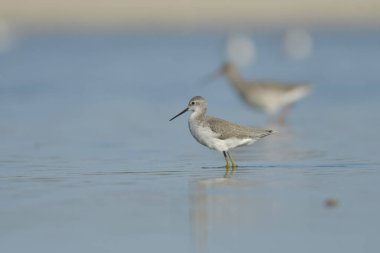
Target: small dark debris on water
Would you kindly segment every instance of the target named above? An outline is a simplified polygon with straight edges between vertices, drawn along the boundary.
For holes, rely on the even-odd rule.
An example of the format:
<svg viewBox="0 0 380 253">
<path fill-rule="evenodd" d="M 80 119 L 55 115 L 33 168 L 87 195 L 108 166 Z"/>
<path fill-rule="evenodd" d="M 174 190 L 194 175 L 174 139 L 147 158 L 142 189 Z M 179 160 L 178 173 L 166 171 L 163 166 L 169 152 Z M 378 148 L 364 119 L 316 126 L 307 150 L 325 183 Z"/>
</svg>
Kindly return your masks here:
<svg viewBox="0 0 380 253">
<path fill-rule="evenodd" d="M 336 208 L 338 205 L 338 200 L 333 198 L 330 198 L 325 201 L 325 206 L 328 208 Z"/>
</svg>

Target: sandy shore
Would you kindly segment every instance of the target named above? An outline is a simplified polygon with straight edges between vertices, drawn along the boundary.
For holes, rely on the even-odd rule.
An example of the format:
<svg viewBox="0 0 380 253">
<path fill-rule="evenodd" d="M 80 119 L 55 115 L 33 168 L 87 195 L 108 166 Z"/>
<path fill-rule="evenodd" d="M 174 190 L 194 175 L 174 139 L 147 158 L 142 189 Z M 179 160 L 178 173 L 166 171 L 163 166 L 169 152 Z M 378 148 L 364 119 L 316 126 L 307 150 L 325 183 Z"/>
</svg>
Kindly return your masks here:
<svg viewBox="0 0 380 253">
<path fill-rule="evenodd" d="M 40 26 L 47 27 L 51 26 L 74 27 L 114 27 L 133 28 L 137 27 L 192 28 L 240 26 L 267 26 L 272 27 L 288 25 L 313 25 L 324 26 L 328 25 L 369 26 L 377 26 L 380 22 L 380 0 L 339 0 L 335 1 L 325 0 L 286 0 L 282 1 L 272 0 L 263 1 L 253 0 L 239 0 L 231 1 L 209 0 L 205 1 L 201 0 L 184 1 L 166 0 L 155 1 L 149 0 L 131 0 L 127 1 L 117 0 L 111 0 L 104 2 L 85 0 L 48 1 L 42 0 L 34 0 L 24 4 L 19 1 L 10 1 L 0 0 L 0 19 L 8 23 L 19 25 Z"/>
</svg>

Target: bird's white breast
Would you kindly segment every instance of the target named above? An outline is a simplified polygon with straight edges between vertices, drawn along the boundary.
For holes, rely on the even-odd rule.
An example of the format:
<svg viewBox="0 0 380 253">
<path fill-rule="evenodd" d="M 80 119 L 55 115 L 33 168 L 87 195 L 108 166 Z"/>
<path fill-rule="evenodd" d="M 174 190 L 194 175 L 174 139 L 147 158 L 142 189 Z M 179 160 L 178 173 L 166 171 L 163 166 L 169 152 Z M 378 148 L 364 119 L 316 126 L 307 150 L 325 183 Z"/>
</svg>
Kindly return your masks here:
<svg viewBox="0 0 380 253">
<path fill-rule="evenodd" d="M 189 119 L 189 129 L 193 137 L 201 144 L 213 149 L 216 149 L 215 144 L 218 140 L 217 138 L 217 134 L 212 131 L 209 127 L 205 126 L 204 126 L 199 122 L 198 121 Z"/>
</svg>

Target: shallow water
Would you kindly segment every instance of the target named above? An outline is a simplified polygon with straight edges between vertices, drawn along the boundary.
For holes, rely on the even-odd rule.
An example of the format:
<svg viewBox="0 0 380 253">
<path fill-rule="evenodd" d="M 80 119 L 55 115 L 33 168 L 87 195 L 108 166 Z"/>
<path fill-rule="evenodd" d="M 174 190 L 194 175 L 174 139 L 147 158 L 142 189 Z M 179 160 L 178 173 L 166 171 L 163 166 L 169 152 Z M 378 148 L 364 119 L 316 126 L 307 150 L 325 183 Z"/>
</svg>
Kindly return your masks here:
<svg viewBox="0 0 380 253">
<path fill-rule="evenodd" d="M 258 55 L 254 67 L 242 70 L 246 77 L 292 81 L 309 81 L 315 85 L 315 92 L 294 108 L 286 127 L 268 126 L 266 118 L 243 104 L 223 78 L 207 86 L 201 85 L 200 80 L 218 67 L 222 60 L 226 34 L 111 34 L 101 35 L 55 34 L 38 34 L 19 37 L 11 51 L 0 54 L 0 252 L 99 252 L 112 251 L 141 252 L 374 252 L 379 249 L 377 240 L 380 232 L 380 193 L 379 112 L 380 33 L 374 31 L 362 32 L 320 32 L 313 32 L 314 54 L 303 62 L 291 62 L 282 51 L 282 34 L 262 32 L 254 34 Z M 279 133 L 255 144 L 232 152 L 240 167 L 234 174 L 225 178 L 224 160 L 222 156 L 201 146 L 192 139 L 187 127 L 187 117 L 183 116 L 172 122 L 167 121 L 185 107 L 193 95 L 201 95 L 208 99 L 210 114 L 246 125 L 277 128 Z M 324 203 L 329 199 L 337 200 L 336 206 L 329 207 Z"/>
</svg>

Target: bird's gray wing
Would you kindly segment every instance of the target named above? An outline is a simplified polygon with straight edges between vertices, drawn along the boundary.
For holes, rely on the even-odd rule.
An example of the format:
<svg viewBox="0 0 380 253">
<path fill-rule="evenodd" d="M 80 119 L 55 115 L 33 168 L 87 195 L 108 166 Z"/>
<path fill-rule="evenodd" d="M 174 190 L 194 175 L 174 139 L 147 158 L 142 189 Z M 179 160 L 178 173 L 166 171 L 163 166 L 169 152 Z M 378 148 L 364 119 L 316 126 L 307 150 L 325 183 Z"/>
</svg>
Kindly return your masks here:
<svg viewBox="0 0 380 253">
<path fill-rule="evenodd" d="M 259 139 L 271 134 L 273 132 L 272 130 L 253 128 L 246 127 L 235 124 L 225 120 L 213 117 L 208 116 L 206 121 L 211 130 L 217 134 L 219 139 L 225 140 L 233 137 L 238 138 L 246 138 Z"/>
</svg>

